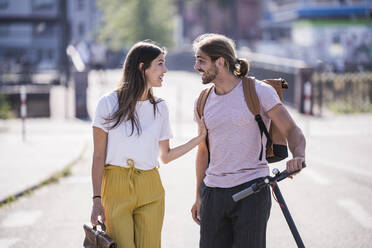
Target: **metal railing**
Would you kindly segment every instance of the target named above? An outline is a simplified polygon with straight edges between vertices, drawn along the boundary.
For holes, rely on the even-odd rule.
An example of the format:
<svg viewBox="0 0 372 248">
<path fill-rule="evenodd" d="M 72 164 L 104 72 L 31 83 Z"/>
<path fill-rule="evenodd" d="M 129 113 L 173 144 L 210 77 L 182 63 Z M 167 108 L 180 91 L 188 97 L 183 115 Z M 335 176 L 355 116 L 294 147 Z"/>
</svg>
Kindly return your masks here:
<svg viewBox="0 0 372 248">
<path fill-rule="evenodd" d="M 335 112 L 345 113 L 368 112 L 372 112 L 372 72 L 367 72 L 365 73 L 344 73 L 340 74 L 330 73 L 313 73 L 312 79 L 313 81 L 313 104 L 314 114 L 322 115 L 322 109 L 325 107 Z"/>
</svg>

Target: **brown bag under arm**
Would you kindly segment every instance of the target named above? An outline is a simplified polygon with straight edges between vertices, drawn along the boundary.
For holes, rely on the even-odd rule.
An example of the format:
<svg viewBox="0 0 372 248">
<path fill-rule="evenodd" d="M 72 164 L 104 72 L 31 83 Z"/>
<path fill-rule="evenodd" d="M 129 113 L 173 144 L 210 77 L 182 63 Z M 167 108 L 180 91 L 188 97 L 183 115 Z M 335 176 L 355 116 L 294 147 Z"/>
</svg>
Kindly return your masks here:
<svg viewBox="0 0 372 248">
<path fill-rule="evenodd" d="M 272 121 L 270 126 L 270 130 L 268 131 L 260 115 L 260 105 L 258 97 L 255 88 L 255 78 L 251 77 L 244 77 L 243 80 L 243 89 L 246 102 L 248 107 L 254 116 L 257 122 L 261 132 L 265 134 L 267 138 L 266 149 L 266 158 L 269 163 L 276 162 L 285 159 L 288 155 L 287 142 L 286 138 L 282 135 L 276 125 Z M 282 93 L 282 88 L 288 88 L 288 85 L 284 79 L 267 79 L 262 81 L 272 86 L 276 91 L 281 101 L 283 100 Z M 262 159 L 262 151 L 261 149 L 260 159 Z"/>
<path fill-rule="evenodd" d="M 273 142 L 273 144 L 269 146 L 269 144 L 267 144 L 266 149 L 266 157 L 269 163 L 276 162 L 288 157 L 287 141 L 286 139 L 281 133 L 277 126 L 272 122 L 271 123 L 269 133 Z M 265 79 L 267 80 L 263 80 L 263 82 L 270 84 L 276 91 L 281 101 L 283 101 L 283 98 L 282 89 L 288 89 L 288 85 L 286 81 L 283 79 Z M 278 155 L 281 154 L 283 155 Z"/>
</svg>

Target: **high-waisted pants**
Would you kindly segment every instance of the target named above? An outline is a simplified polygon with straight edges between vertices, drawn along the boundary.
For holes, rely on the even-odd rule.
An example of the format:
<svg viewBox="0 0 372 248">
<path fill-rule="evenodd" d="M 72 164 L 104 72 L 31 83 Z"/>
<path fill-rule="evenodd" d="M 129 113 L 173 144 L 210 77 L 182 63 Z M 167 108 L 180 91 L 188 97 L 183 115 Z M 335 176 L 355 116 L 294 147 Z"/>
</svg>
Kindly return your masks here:
<svg viewBox="0 0 372 248">
<path fill-rule="evenodd" d="M 161 248 L 161 232 L 164 215 L 164 189 L 157 168 L 150 170 L 140 170 L 133 167 L 129 168 L 109 165 L 105 166 L 101 190 L 103 204 L 105 212 L 106 233 L 117 242 L 119 248 Z"/>
</svg>

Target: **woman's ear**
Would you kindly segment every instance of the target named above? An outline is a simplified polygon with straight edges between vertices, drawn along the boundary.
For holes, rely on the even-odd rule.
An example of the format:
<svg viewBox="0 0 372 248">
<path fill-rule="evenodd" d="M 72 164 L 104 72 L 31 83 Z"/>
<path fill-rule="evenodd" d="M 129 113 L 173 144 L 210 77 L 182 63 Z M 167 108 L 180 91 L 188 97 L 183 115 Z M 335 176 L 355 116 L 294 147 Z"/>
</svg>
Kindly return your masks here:
<svg viewBox="0 0 372 248">
<path fill-rule="evenodd" d="M 143 69 L 144 64 L 145 63 L 141 62 L 138 67 L 138 68 L 141 72 Z"/>
</svg>

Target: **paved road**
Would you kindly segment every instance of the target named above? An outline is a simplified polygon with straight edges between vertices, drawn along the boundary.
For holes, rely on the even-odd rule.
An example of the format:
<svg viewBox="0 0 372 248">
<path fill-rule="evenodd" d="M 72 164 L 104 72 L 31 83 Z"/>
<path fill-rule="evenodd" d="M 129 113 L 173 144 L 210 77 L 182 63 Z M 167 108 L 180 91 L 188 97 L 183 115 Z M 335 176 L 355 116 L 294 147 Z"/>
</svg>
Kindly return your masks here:
<svg viewBox="0 0 372 248">
<path fill-rule="evenodd" d="M 0 129 L 5 130 L 0 132 L 0 171 L 5 172 L 0 174 L 0 200 L 4 200 L 11 196 L 27 190 L 45 180 L 49 178 L 53 173 L 60 172 L 68 165 L 79 159 L 87 144 L 91 142 L 91 130 L 88 129 L 89 123 L 84 121 L 76 120 L 53 120 L 46 118 L 30 118 L 26 120 L 26 138 L 23 142 L 21 133 L 22 127 L 22 122 L 18 119 L 7 120 L 0 121 Z"/>
<path fill-rule="evenodd" d="M 309 168 L 293 180 L 281 183 L 282 191 L 292 214 L 307 247 L 372 247 L 372 208 L 371 201 L 372 189 L 371 185 L 372 169 L 372 155 L 370 151 L 372 134 L 370 126 L 372 122 L 372 115 L 333 116 L 329 115 L 321 119 L 304 117 L 292 111 L 293 117 L 304 132 L 307 138 L 307 157 Z M 193 152 L 171 164 L 166 170 L 170 172 L 164 181 L 168 186 L 168 214 L 175 217 L 166 219 L 165 231 L 170 230 L 185 234 L 180 236 L 185 238 L 184 243 L 189 245 L 171 245 L 165 247 L 195 247 L 197 242 L 192 243 L 193 238 L 188 238 L 187 232 L 197 236 L 196 228 L 187 218 L 190 205 L 189 201 L 193 202 L 193 196 L 184 193 L 187 187 L 192 195 L 194 186 L 193 171 L 189 166 L 193 167 L 194 156 Z M 172 125 L 175 132 L 175 136 L 180 142 L 185 141 L 195 133 L 195 125 L 191 122 L 192 116 L 192 108 L 195 98 L 203 87 L 197 74 L 182 72 L 171 72 L 167 74 L 164 87 L 156 91 L 157 94 L 167 100 L 171 113 Z M 274 202 L 268 230 L 268 247 L 296 247 L 278 205 Z M 174 221 L 180 222 L 180 215 L 185 217 L 184 222 L 175 228 Z M 278 163 L 270 167 L 284 169 L 284 163 Z M 185 205 L 180 203 L 178 191 L 185 201 Z M 177 182 L 184 187 L 177 187 Z M 173 239 L 167 239 L 168 243 Z"/>
<path fill-rule="evenodd" d="M 362 115 L 321 119 L 301 117 L 294 113 L 294 118 L 304 130 L 308 139 L 307 159 L 309 167 L 293 180 L 283 181 L 280 186 L 306 247 L 372 247 L 372 210 L 371 155 L 370 151 L 372 134 L 370 127 L 372 115 Z M 83 239 L 82 224 L 89 221 L 91 202 L 90 169 L 92 148 L 90 147 L 81 162 L 74 167 L 72 176 L 63 180 L 58 184 L 51 185 L 7 207 L 0 209 L 0 247 L 79 247 Z M 197 247 L 199 235 L 198 226 L 194 224 L 190 216 L 190 208 L 194 199 L 194 163 L 195 149 L 185 156 L 167 165 L 162 165 L 160 171 L 166 191 L 166 213 L 163 231 L 163 248 L 182 248 Z M 181 144 L 196 133 L 196 128 L 192 120 L 192 108 L 195 98 L 201 88 L 198 75 L 184 72 L 169 72 L 166 77 L 165 86 L 156 93 L 166 99 L 169 106 L 173 130 L 176 138 L 170 143 L 173 145 Z M 268 248 L 296 247 L 288 228 L 277 204 L 273 200 L 273 205 L 268 230 Z M 92 73 L 89 91 L 89 111 L 92 112 L 99 96 L 113 87 L 120 76 L 119 72 L 106 72 L 106 77 L 101 79 Z M 272 166 L 283 170 L 284 163 L 279 163 Z"/>
</svg>

